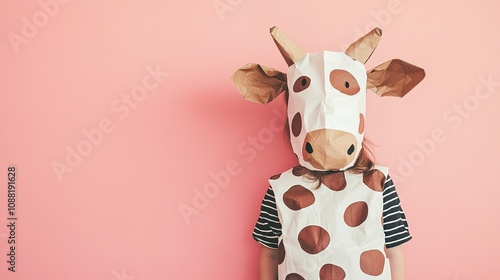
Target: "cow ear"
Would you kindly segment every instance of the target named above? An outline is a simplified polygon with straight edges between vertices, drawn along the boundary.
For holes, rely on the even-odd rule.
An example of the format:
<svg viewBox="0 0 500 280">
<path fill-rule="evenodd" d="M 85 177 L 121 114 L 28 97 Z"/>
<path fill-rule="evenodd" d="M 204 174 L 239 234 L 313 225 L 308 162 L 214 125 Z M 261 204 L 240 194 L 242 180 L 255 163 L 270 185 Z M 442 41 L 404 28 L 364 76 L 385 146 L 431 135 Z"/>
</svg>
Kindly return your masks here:
<svg viewBox="0 0 500 280">
<path fill-rule="evenodd" d="M 422 81 L 425 76 L 425 71 L 421 68 L 399 59 L 392 59 L 374 68 L 367 72 L 367 89 L 370 89 L 380 96 L 392 96 L 403 97 L 419 83 Z"/>
<path fill-rule="evenodd" d="M 247 64 L 239 69 L 232 75 L 231 79 L 239 92 L 247 99 L 258 103 L 265 104 L 275 99 L 281 92 L 285 91 L 287 87 L 286 82 L 286 74 L 272 68 L 256 64 Z"/>
</svg>

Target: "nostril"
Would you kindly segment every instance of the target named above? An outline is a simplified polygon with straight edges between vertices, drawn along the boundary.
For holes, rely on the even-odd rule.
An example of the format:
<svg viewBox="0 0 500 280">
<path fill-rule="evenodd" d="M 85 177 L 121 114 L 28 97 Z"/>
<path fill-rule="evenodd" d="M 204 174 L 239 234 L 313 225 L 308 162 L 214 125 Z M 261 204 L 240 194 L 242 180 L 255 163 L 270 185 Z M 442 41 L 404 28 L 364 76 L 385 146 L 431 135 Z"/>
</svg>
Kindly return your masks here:
<svg viewBox="0 0 500 280">
<path fill-rule="evenodd" d="M 305 146 L 306 151 L 310 154 L 313 153 L 313 149 L 311 144 L 308 142 L 307 142 Z"/>
<path fill-rule="evenodd" d="M 350 155 L 354 152 L 355 148 L 354 145 L 351 145 L 347 151 L 348 155 Z"/>
</svg>

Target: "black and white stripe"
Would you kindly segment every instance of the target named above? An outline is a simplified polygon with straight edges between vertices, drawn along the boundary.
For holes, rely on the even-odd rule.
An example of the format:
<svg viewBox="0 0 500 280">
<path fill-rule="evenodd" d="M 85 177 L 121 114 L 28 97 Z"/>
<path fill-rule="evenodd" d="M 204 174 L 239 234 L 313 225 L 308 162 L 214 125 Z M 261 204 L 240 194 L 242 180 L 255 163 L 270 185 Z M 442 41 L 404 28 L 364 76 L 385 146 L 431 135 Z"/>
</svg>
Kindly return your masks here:
<svg viewBox="0 0 500 280">
<path fill-rule="evenodd" d="M 408 229 L 408 224 L 393 182 L 391 177 L 389 175 L 384 183 L 383 198 L 384 203 L 383 212 L 384 228 L 386 247 L 389 248 L 397 246 L 409 241 L 412 237 Z"/>
<path fill-rule="evenodd" d="M 408 224 L 404 213 L 401 207 L 401 204 L 392 180 L 389 175 L 384 183 L 383 198 L 384 205 L 383 210 L 385 239 L 387 248 L 395 247 L 409 241 L 412 237 L 408 229 Z M 253 232 L 253 237 L 256 241 L 269 248 L 278 249 L 278 239 L 281 235 L 281 225 L 279 221 L 275 200 L 274 193 L 271 187 L 269 187 L 262 202 L 260 214 Z"/>
<path fill-rule="evenodd" d="M 274 193 L 271 187 L 269 187 L 264 198 L 262 202 L 260 214 L 256 224 L 254 228 L 253 234 L 253 238 L 260 243 L 265 246 L 274 249 L 278 249 L 278 239 L 281 234 L 281 224 L 279 220 L 275 200 Z"/>
</svg>

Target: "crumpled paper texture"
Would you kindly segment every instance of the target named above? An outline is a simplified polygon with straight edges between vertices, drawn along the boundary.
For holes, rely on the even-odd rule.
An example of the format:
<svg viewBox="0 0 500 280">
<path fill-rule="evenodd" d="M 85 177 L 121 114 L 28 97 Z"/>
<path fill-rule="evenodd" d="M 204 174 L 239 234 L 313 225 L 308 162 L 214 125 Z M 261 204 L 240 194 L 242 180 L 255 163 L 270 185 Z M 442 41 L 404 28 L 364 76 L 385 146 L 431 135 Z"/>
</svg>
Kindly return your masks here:
<svg viewBox="0 0 500 280">
<path fill-rule="evenodd" d="M 293 65 L 297 61 L 301 59 L 305 56 L 307 52 L 290 38 L 285 34 L 279 30 L 279 29 L 275 26 L 270 29 L 270 32 L 280 52 L 288 65 L 289 66 Z"/>
<path fill-rule="evenodd" d="M 382 34 L 382 30 L 379 28 L 374 28 L 374 29 L 359 39 L 355 42 L 351 44 L 345 52 L 349 56 L 357 61 L 361 62 L 363 65 L 369 59 L 377 46 L 381 38 Z"/>
<path fill-rule="evenodd" d="M 412 90 L 416 85 L 422 81 L 425 76 L 425 72 L 424 69 L 399 59 L 392 59 L 368 71 L 367 88 L 372 90 L 380 96 L 391 96 L 402 97 Z"/>
<path fill-rule="evenodd" d="M 286 78 L 286 74 L 283 73 L 270 67 L 263 66 L 258 64 L 247 64 L 239 69 L 232 75 L 231 80 L 241 94 L 247 99 L 262 104 L 266 104 L 276 98 L 279 94 L 287 89 Z"/>
</svg>

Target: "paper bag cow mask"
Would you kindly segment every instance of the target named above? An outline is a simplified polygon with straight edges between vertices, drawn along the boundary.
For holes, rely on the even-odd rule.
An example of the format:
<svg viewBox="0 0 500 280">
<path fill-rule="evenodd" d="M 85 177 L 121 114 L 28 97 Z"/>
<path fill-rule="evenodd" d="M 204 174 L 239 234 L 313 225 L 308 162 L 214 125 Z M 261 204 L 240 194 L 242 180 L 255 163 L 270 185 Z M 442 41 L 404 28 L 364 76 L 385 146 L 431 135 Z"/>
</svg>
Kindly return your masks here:
<svg viewBox="0 0 500 280">
<path fill-rule="evenodd" d="M 263 104 L 270 102 L 284 91 L 288 91 L 288 118 L 290 126 L 290 141 L 301 165 L 311 170 L 325 171 L 330 170 L 344 170 L 353 166 L 360 152 L 364 135 L 364 126 L 366 99 L 366 90 L 370 89 L 380 96 L 395 96 L 402 97 L 417 85 L 426 76 L 423 69 L 398 59 L 389 60 L 367 72 L 364 65 L 372 54 L 381 38 L 382 31 L 377 27 L 349 46 L 345 52 L 324 51 L 316 53 L 308 53 L 277 28 L 273 27 L 270 31 L 274 41 L 289 67 L 286 74 L 272 68 L 256 64 L 247 64 L 235 72 L 231 79 L 239 91 L 246 99 Z"/>
</svg>

